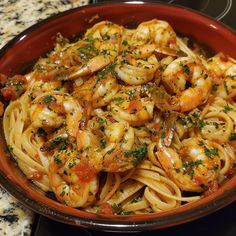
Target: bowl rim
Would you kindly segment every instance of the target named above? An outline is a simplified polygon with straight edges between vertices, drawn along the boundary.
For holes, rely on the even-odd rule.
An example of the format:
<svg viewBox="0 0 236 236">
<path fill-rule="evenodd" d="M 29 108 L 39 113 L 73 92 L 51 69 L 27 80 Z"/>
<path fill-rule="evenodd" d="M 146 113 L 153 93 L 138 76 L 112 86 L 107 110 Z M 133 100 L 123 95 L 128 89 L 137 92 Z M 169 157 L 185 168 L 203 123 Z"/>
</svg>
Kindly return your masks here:
<svg viewBox="0 0 236 236">
<path fill-rule="evenodd" d="M 174 210 L 164 212 L 159 214 L 155 213 L 151 216 L 144 219 L 146 217 L 126 216 L 112 216 L 113 219 L 95 214 L 91 219 L 70 215 L 69 216 L 50 206 L 46 206 L 42 203 L 28 197 L 26 193 L 19 190 L 9 178 L 9 177 L 0 171 L 0 182 L 3 188 L 20 201 L 25 206 L 36 212 L 52 219 L 60 222 L 83 227 L 88 227 L 99 230 L 103 230 L 117 232 L 131 232 L 169 227 L 175 225 L 191 221 L 209 214 L 235 201 L 236 199 L 236 175 L 228 181 L 218 190 L 215 198 L 213 199 L 212 194 L 200 200 L 201 204 L 191 208 L 187 207 L 185 211 L 186 205 L 180 207 L 175 210 L 175 217 L 174 217 L 168 213 Z M 9 48 L 13 47 L 18 42 L 25 39 L 24 37 L 47 23 L 78 11 L 82 11 L 83 9 L 92 8 L 96 6 L 113 5 L 119 5 L 134 4 L 129 1 L 115 1 L 111 3 L 103 2 L 74 8 L 57 14 L 41 21 L 35 24 L 23 31 L 12 39 L 0 49 L 0 58 L 6 53 Z M 160 3 L 149 1 L 140 1 L 140 4 L 138 0 L 135 4 L 150 5 L 160 5 L 169 8 L 186 9 L 195 15 L 205 18 L 232 33 L 236 33 L 229 27 L 220 22 L 218 22 L 212 18 L 189 8 L 176 5 L 172 5 L 165 3 Z M 234 184 L 233 188 L 229 189 L 229 186 L 232 181 Z M 193 202 L 190 206 L 194 206 Z M 130 221 L 129 218 L 133 218 Z"/>
<path fill-rule="evenodd" d="M 157 1 L 153 0 L 135 1 L 134 2 L 125 0 L 113 0 L 112 2 L 102 1 L 101 2 L 88 4 L 89 5 L 80 6 L 70 9 L 67 10 L 48 17 L 28 27 L 24 30 L 12 38 L 1 48 L 0 49 L 0 58 L 8 49 L 8 48 L 14 45 L 28 34 L 51 21 L 56 20 L 56 19 L 72 13 L 78 11 L 96 6 L 115 5 L 125 5 L 130 4 L 145 5 L 149 4 L 156 5 L 162 5 L 168 7 L 178 8 L 181 9 L 185 9 L 193 13 L 201 16 L 204 17 L 209 20 L 230 31 L 234 34 L 236 33 L 236 29 L 234 29 L 228 25 L 220 21 L 215 20 L 214 18 L 196 10 L 188 7 L 179 5 L 175 3 L 171 4 Z"/>
</svg>

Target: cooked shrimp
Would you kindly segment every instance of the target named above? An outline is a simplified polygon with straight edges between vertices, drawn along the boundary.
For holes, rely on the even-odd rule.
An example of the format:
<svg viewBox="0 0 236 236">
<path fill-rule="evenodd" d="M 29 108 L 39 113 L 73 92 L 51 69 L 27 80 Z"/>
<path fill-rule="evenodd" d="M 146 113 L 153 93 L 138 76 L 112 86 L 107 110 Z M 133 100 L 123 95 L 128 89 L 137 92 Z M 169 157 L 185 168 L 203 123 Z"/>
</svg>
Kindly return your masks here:
<svg viewBox="0 0 236 236">
<path fill-rule="evenodd" d="M 71 95 L 58 93 L 45 93 L 42 95 L 37 97 L 33 100 L 32 105 L 30 108 L 30 117 L 33 127 L 39 127 L 58 128 L 65 123 L 68 134 L 76 138 L 76 132 L 77 134 L 79 122 L 82 117 L 82 113 L 83 111 L 79 103 L 70 96 Z"/>
<path fill-rule="evenodd" d="M 159 64 L 155 56 L 153 55 L 145 59 L 144 61 L 143 59 L 132 60 L 130 64 L 129 61 L 123 60 L 115 67 L 115 70 L 119 78 L 129 85 L 140 85 L 148 82 L 152 80 L 154 77 Z"/>
<path fill-rule="evenodd" d="M 95 42 L 94 44 L 97 49 L 101 52 L 106 54 L 108 52 L 111 57 L 117 56 L 118 53 L 120 49 L 122 36 L 123 31 L 123 27 L 113 23 L 109 21 L 103 21 L 96 24 L 86 32 L 84 38 L 88 40 L 94 40 Z"/>
<path fill-rule="evenodd" d="M 215 94 L 219 97 L 224 98 L 222 99 L 227 99 L 232 98 L 236 96 L 236 80 L 233 78 L 229 77 L 225 79 L 224 79 L 223 83 L 222 83 L 218 86 Z"/>
<path fill-rule="evenodd" d="M 117 121 L 125 121 L 129 123 L 131 125 L 139 126 L 152 119 L 153 117 L 154 102 L 149 98 L 147 97 L 141 97 L 142 93 L 141 90 L 141 86 L 135 86 L 137 87 L 132 86 L 134 87 L 126 87 L 120 90 L 113 98 L 110 104 L 109 109 L 110 109 L 113 116 Z"/>
<path fill-rule="evenodd" d="M 109 113 L 104 116 L 97 116 L 93 117 L 93 119 L 89 121 L 85 130 L 80 130 L 77 135 L 77 148 L 81 153 L 81 157 L 88 160 L 91 166 L 92 166 L 96 169 L 101 170 L 108 172 L 123 172 L 132 168 L 137 165 L 140 161 L 146 157 L 147 149 L 144 144 L 135 145 L 135 137 L 134 128 L 130 127 L 128 123 L 123 121 L 118 123 L 114 121 Z"/>
<path fill-rule="evenodd" d="M 162 75 L 162 81 L 164 85 L 173 95 L 171 104 L 174 110 L 185 112 L 193 109 L 200 105 L 207 99 L 211 89 L 211 80 L 209 77 L 208 71 L 206 69 L 199 61 L 195 61 L 189 57 L 182 57 L 175 60 L 168 65 L 164 71 Z M 192 87 L 187 88 L 188 83 L 190 83 Z"/>
<path fill-rule="evenodd" d="M 235 64 L 236 64 L 235 60 L 221 53 L 219 53 L 214 56 L 208 59 L 207 65 L 209 70 L 213 71 L 216 75 L 217 77 L 221 78 L 226 77 L 226 76 L 231 74 L 231 73 L 235 75 Z"/>
<path fill-rule="evenodd" d="M 62 45 L 58 44 L 59 49 L 56 48 L 49 56 L 49 59 L 45 60 L 41 60 L 37 63 L 36 68 L 37 79 L 51 80 L 53 79 L 64 80 L 72 80 L 80 77 L 84 77 L 92 74 L 103 68 L 112 62 L 118 54 L 120 48 L 122 33 L 123 28 L 122 27 L 107 21 L 103 21 L 95 25 L 86 32 L 83 40 L 71 45 L 67 43 L 63 44 Z M 43 70 L 43 74 L 41 73 Z"/>
<path fill-rule="evenodd" d="M 50 185 L 57 198 L 60 202 L 64 203 L 69 206 L 74 207 L 81 207 L 85 206 L 89 204 L 95 200 L 95 196 L 98 190 L 98 179 L 96 175 L 97 171 L 93 168 L 85 161 L 80 160 L 77 152 L 72 150 L 62 150 L 62 151 L 55 153 L 50 162 L 48 174 L 49 180 Z"/>
<path fill-rule="evenodd" d="M 157 20 L 155 19 L 153 20 L 141 23 L 137 28 L 133 34 L 130 41 L 132 45 L 143 45 L 149 43 L 155 43 L 156 47 L 163 48 L 161 47 L 166 47 L 178 50 L 178 47 L 176 43 L 176 35 L 174 31 L 170 25 L 165 21 Z"/>
<path fill-rule="evenodd" d="M 94 108 L 101 107 L 106 105 L 110 102 L 112 98 L 118 91 L 120 87 L 116 78 L 113 72 L 114 65 L 112 64 L 111 64 L 103 70 L 96 76 L 91 77 L 87 80 L 82 81 L 82 84 L 78 86 L 77 87 L 75 83 L 74 90 L 74 95 L 79 101 L 83 101 L 86 103 L 90 102 Z"/>
<path fill-rule="evenodd" d="M 216 91 L 215 95 L 216 95 L 224 99 L 228 99 L 234 97 L 236 94 L 236 83 L 235 79 L 236 75 L 236 61 L 233 59 L 220 53 L 213 57 L 208 60 L 208 66 L 214 73 L 216 75 L 214 80 Z"/>
<path fill-rule="evenodd" d="M 32 77 L 30 81 L 29 82 L 29 95 L 31 99 L 35 99 L 36 97 L 41 95 L 41 94 L 53 91 L 57 92 L 56 91 L 64 93 L 68 93 L 68 86 L 65 85 L 67 84 L 63 84 L 62 81 L 55 80 L 51 81 L 36 80 L 34 79 L 34 75 L 32 75 Z"/>
<path fill-rule="evenodd" d="M 212 142 L 198 138 L 190 138 L 182 141 L 182 147 L 178 150 L 171 147 L 167 147 L 163 145 L 161 139 L 158 144 L 159 149 L 156 154 L 159 161 L 167 174 L 181 189 L 185 191 L 200 192 L 204 191 L 209 184 L 215 181 L 219 175 L 220 165 L 220 158 L 217 149 Z"/>
<path fill-rule="evenodd" d="M 108 56 L 104 55 L 100 55 L 96 56 L 88 61 L 89 62 L 80 66 L 72 67 L 71 67 L 69 71 L 69 75 L 68 75 L 67 79 L 75 79 L 79 77 L 82 77 L 90 75 L 106 66 L 111 63 L 111 59 Z M 63 79 L 65 79 L 64 77 Z"/>
</svg>

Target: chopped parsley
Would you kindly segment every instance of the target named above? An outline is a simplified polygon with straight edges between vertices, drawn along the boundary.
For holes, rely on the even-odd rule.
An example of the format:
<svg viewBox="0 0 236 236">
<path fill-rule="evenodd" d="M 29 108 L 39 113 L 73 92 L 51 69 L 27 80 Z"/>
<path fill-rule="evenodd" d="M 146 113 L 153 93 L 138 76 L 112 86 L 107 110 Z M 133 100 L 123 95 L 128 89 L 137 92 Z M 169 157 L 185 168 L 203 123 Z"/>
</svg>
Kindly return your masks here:
<svg viewBox="0 0 236 236">
<path fill-rule="evenodd" d="M 99 129 L 102 131 L 104 131 L 105 128 L 104 127 L 105 120 L 103 118 L 99 117 L 97 117 L 97 121 L 99 125 Z"/>
<path fill-rule="evenodd" d="M 132 150 L 125 152 L 126 157 L 127 156 L 131 156 L 133 157 L 132 164 L 135 166 L 146 157 L 147 153 L 147 146 L 145 145 L 146 146 L 141 146 Z"/>
<path fill-rule="evenodd" d="M 225 89 L 227 94 L 229 94 L 227 83 L 225 80 L 224 82 L 223 85 L 224 83 L 224 87 Z"/>
<path fill-rule="evenodd" d="M 215 158 L 214 157 L 214 156 L 218 156 L 219 154 L 218 153 L 218 149 L 216 148 L 212 148 L 210 149 L 206 147 L 204 147 L 204 152 L 206 156 L 207 156 L 211 159 Z"/>
<path fill-rule="evenodd" d="M 197 128 L 202 129 L 204 126 L 209 125 L 209 122 L 202 120 L 204 119 L 199 119 L 199 117 L 198 113 L 195 113 L 194 111 L 194 113 L 187 115 L 186 116 L 181 118 L 179 121 L 182 125 L 185 125 L 190 128 Z"/>
<path fill-rule="evenodd" d="M 62 164 L 62 160 L 60 159 L 58 155 L 57 154 L 54 158 L 55 163 L 58 165 Z"/>
<path fill-rule="evenodd" d="M 184 161 L 182 165 L 183 167 L 183 172 L 184 174 L 188 173 L 189 174 L 191 179 L 193 179 L 194 173 L 194 167 L 197 167 L 202 164 L 202 160 L 198 160 L 196 161 Z"/>
<path fill-rule="evenodd" d="M 104 149 L 105 148 L 107 143 L 105 139 L 103 138 L 101 138 L 100 141 L 101 147 Z"/>
<path fill-rule="evenodd" d="M 162 140 L 165 139 L 166 135 L 165 132 L 162 132 L 161 134 L 161 138 Z"/>
<path fill-rule="evenodd" d="M 184 73 L 188 74 L 189 75 L 190 74 L 190 70 L 188 66 L 183 64 L 181 61 L 180 65 L 183 69 Z"/>
<path fill-rule="evenodd" d="M 60 193 L 60 197 L 61 195 L 63 197 L 65 194 L 65 190 L 64 190 Z"/>
<path fill-rule="evenodd" d="M 55 97 L 51 96 L 53 95 L 47 95 L 49 96 L 45 96 L 43 99 L 43 102 L 47 104 L 51 103 L 54 99 L 55 101 Z"/>
<path fill-rule="evenodd" d="M 236 132 L 232 132 L 229 137 L 230 142 L 231 141 L 236 140 Z"/>
<path fill-rule="evenodd" d="M 95 51 L 95 49 L 92 45 L 88 44 L 90 45 L 86 45 L 77 49 L 77 50 L 81 52 L 88 51 Z"/>
<path fill-rule="evenodd" d="M 192 169 L 191 168 L 189 175 L 190 173 L 190 178 L 193 179 L 194 174 L 194 170 Z"/>
<path fill-rule="evenodd" d="M 77 163 L 76 162 L 77 158 L 73 158 L 73 161 L 72 159 L 73 162 L 69 162 L 68 166 L 70 169 L 74 167 L 74 165 L 75 167 Z"/>
<path fill-rule="evenodd" d="M 92 43 L 94 42 L 94 39 L 90 38 L 86 38 L 84 41 Z"/>
<path fill-rule="evenodd" d="M 58 150 L 66 150 L 67 142 L 67 138 L 65 137 L 61 137 L 59 136 L 52 140 L 47 142 L 46 143 L 42 145 L 41 150 L 44 151 L 51 151 L 56 148 L 58 148 Z"/>
<path fill-rule="evenodd" d="M 215 92 L 217 91 L 217 87 L 219 87 L 215 84 L 213 84 L 211 89 L 214 93 Z"/>
<path fill-rule="evenodd" d="M 129 215 L 132 213 L 130 212 L 124 211 L 121 206 L 120 204 L 113 203 L 111 206 L 114 212 L 118 215 Z"/>
<path fill-rule="evenodd" d="M 54 90 L 56 91 L 60 91 L 62 88 L 62 86 L 57 86 Z"/>
<path fill-rule="evenodd" d="M 22 90 L 23 86 L 23 83 L 21 82 L 17 83 L 15 83 L 13 84 L 14 90 L 18 92 L 18 91 Z"/>
<path fill-rule="evenodd" d="M 37 71 L 39 72 L 43 72 L 44 70 L 43 66 L 40 64 L 38 64 L 35 66 Z"/>
<path fill-rule="evenodd" d="M 165 70 L 165 69 L 163 65 L 161 65 L 157 68 L 162 72 Z"/>
<path fill-rule="evenodd" d="M 120 104 L 125 100 L 121 97 L 116 97 L 112 98 L 112 101 L 116 103 L 116 104 Z"/>
<path fill-rule="evenodd" d="M 106 33 L 105 35 L 104 33 L 103 40 L 110 40 L 111 36 Z"/>
<path fill-rule="evenodd" d="M 225 104 L 223 111 L 226 113 L 233 110 L 232 106 L 231 108 L 228 104 L 226 106 Z"/>
<path fill-rule="evenodd" d="M 99 74 L 97 74 L 100 80 L 101 79 L 105 78 L 105 76 L 106 76 L 110 73 L 114 71 L 116 65 L 113 63 L 111 64 L 110 64 L 102 70 L 97 73 Z"/>
<path fill-rule="evenodd" d="M 114 211 L 117 212 L 120 210 L 120 205 L 115 203 L 114 202 L 111 206 Z"/>
<path fill-rule="evenodd" d="M 198 144 L 200 146 L 204 146 L 204 141 L 202 140 L 200 140 Z"/>
</svg>

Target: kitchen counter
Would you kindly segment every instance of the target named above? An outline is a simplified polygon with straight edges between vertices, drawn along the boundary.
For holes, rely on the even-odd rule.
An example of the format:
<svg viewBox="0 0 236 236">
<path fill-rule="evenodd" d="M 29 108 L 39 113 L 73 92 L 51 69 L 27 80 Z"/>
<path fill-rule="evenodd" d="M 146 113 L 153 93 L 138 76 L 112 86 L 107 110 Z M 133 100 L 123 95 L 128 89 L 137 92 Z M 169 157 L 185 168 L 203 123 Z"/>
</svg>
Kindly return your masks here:
<svg viewBox="0 0 236 236">
<path fill-rule="evenodd" d="M 32 25 L 48 17 L 63 11 L 80 6 L 88 4 L 89 0 L 21 0 L 0 0 L 0 48 L 2 48 L 8 41 L 21 32 Z M 4 190 L 0 186 L 0 235 L 8 235 L 12 236 L 17 235 L 22 235 L 26 236 L 31 234 L 31 231 L 34 218 L 34 213 L 24 207 L 15 199 L 11 196 Z"/>
<path fill-rule="evenodd" d="M 21 32 L 25 29 L 38 22 L 44 19 L 63 11 L 80 6 L 88 4 L 89 0 L 0 0 L 0 14 L 1 18 L 0 25 L 0 49 L 12 38 Z"/>
</svg>

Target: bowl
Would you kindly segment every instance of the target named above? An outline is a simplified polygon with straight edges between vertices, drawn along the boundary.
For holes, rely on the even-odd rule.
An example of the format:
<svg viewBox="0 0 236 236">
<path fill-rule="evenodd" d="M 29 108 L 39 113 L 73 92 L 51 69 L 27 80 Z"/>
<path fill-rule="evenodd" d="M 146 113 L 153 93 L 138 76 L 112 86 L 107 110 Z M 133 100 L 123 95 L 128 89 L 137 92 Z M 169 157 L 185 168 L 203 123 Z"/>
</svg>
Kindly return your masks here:
<svg viewBox="0 0 236 236">
<path fill-rule="evenodd" d="M 209 47 L 216 52 L 222 52 L 236 58 L 236 36 L 234 32 L 222 24 L 206 16 L 189 9 L 172 5 L 143 2 L 128 2 L 91 5 L 70 10 L 57 15 L 43 21 L 31 27 L 20 34 L 3 47 L 0 52 L 0 72 L 10 76 L 19 73 L 23 73 L 28 70 L 37 59 L 54 46 L 56 35 L 59 31 L 64 37 L 73 38 L 79 35 L 98 21 L 109 20 L 122 25 L 132 26 L 142 22 L 155 18 L 168 21 L 177 33 L 193 38 L 198 43 Z M 88 227 L 93 229 L 111 231 L 133 231 L 150 230 L 162 228 L 184 223 L 202 217 L 215 211 L 231 203 L 236 200 L 236 176 L 227 181 L 214 193 L 190 204 L 184 205 L 174 210 L 146 215 L 110 216 L 94 214 L 71 208 L 63 205 L 47 197 L 34 187 L 35 186 L 25 178 L 15 163 L 9 156 L 2 129 L 0 130 L 0 183 L 5 189 L 27 207 L 36 212 L 57 221 L 76 226 L 84 227 Z"/>
</svg>

